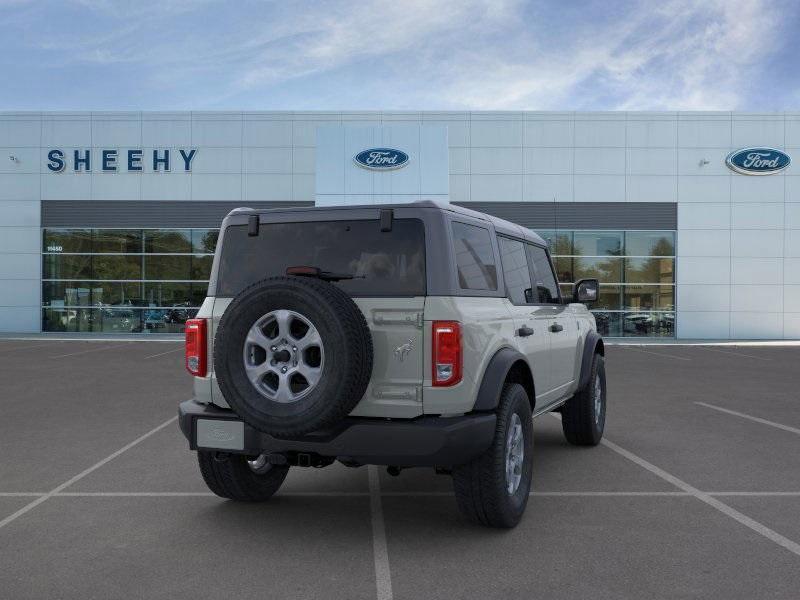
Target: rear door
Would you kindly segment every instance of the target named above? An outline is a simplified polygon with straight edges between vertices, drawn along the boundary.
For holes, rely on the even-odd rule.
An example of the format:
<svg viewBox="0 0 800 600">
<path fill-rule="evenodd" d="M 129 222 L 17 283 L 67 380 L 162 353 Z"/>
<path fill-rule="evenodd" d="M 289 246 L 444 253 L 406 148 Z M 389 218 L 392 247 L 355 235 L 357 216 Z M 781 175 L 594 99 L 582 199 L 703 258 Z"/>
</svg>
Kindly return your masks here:
<svg viewBox="0 0 800 600">
<path fill-rule="evenodd" d="M 528 243 L 528 253 L 543 322 L 546 322 L 550 341 L 551 368 L 550 373 L 553 400 L 557 400 L 569 391 L 574 381 L 578 346 L 578 335 L 576 319 L 568 305 L 562 302 L 560 292 L 549 255 L 545 249 Z"/>
<path fill-rule="evenodd" d="M 521 241 L 503 236 L 498 236 L 498 240 L 509 308 L 515 322 L 515 338 L 518 350 L 527 357 L 533 374 L 537 404 L 548 403 L 552 389 L 551 380 L 551 369 L 550 337 L 547 328 L 549 324 L 549 316 L 544 314 L 543 307 L 537 306 L 532 284 L 525 244 Z"/>
</svg>

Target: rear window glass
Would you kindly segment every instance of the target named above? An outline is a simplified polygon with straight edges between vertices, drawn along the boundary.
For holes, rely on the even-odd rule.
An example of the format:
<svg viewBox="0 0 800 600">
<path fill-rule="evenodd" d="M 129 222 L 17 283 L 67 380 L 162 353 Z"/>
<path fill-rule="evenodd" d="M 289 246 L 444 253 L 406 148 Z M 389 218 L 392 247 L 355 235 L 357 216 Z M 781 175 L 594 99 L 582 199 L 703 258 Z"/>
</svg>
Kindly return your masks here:
<svg viewBox="0 0 800 600">
<path fill-rule="evenodd" d="M 258 236 L 248 236 L 247 225 L 229 227 L 225 230 L 217 282 L 217 296 L 233 296 L 249 285 L 267 277 L 285 274 L 287 267 L 308 266 L 335 273 L 354 275 L 353 279 L 333 283 L 352 296 L 425 296 L 425 240 L 423 223 L 417 219 L 394 219 L 391 232 L 381 232 L 378 220 L 333 221 L 261 224 Z"/>
<path fill-rule="evenodd" d="M 456 222 L 452 223 L 454 251 L 455 251 L 459 284 L 462 289 L 475 290 L 497 290 L 497 276 L 494 252 L 488 230 L 481 227 Z"/>
</svg>

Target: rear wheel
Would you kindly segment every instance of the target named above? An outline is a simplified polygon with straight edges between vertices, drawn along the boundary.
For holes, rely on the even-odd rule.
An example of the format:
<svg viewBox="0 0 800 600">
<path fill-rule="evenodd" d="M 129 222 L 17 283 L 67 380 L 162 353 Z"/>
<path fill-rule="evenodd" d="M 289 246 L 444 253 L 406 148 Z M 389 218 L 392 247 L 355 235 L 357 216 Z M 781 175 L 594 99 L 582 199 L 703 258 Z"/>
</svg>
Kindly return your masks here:
<svg viewBox="0 0 800 600">
<path fill-rule="evenodd" d="M 255 458 L 238 455 L 204 451 L 198 451 L 198 462 L 203 479 L 211 491 L 221 497 L 234 500 L 255 502 L 268 500 L 278 490 L 287 475 L 289 467 L 285 465 L 271 465 L 264 455 Z"/>
<path fill-rule="evenodd" d="M 567 441 L 575 445 L 582 445 L 593 446 L 599 443 L 603 435 L 606 413 L 606 380 L 603 355 L 595 354 L 593 360 L 588 384 L 562 406 L 562 428 Z"/>
<path fill-rule="evenodd" d="M 516 526 L 525 510 L 529 495 L 532 475 L 532 441 L 533 437 L 532 418 L 529 400 L 525 390 L 520 384 L 513 383 L 504 385 L 497 411 L 497 421 L 494 439 L 491 446 L 481 456 L 469 463 L 455 467 L 453 471 L 454 490 L 459 509 L 468 519 L 487 526 L 508 528 Z"/>
</svg>

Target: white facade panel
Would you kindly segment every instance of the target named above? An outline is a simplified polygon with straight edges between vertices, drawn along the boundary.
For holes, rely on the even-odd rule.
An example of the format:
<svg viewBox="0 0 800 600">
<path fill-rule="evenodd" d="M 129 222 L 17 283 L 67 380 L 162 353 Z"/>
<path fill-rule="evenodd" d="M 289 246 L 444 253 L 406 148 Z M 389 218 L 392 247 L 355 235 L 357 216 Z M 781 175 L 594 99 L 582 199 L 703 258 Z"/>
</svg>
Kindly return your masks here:
<svg viewBox="0 0 800 600">
<path fill-rule="evenodd" d="M 40 187 L 39 175 L 35 173 L 27 173 L 25 174 L 13 173 L 7 174 L 0 174 L 0 200 L 39 200 Z"/>
<path fill-rule="evenodd" d="M 702 312 L 707 311 L 709 307 L 713 307 L 721 311 L 726 311 L 730 310 L 730 287 L 725 285 L 705 284 L 685 284 L 677 286 L 677 305 L 681 311 L 685 311 Z"/>
<path fill-rule="evenodd" d="M 678 201 L 682 203 L 711 203 L 730 202 L 731 192 L 731 180 L 729 176 L 682 176 L 678 177 Z"/>
<path fill-rule="evenodd" d="M 783 337 L 783 314 L 777 312 L 771 313 L 760 310 L 749 312 L 731 312 L 731 337 L 735 339 L 774 339 Z"/>
<path fill-rule="evenodd" d="M 750 284 L 746 285 L 731 285 L 731 310 L 737 312 L 756 312 L 761 311 L 778 313 L 783 311 L 783 285 L 757 285 Z"/>
<path fill-rule="evenodd" d="M 629 148 L 651 148 L 674 149 L 677 144 L 677 121 L 673 118 L 668 119 L 648 120 L 628 120 L 627 127 L 626 141 Z"/>
<path fill-rule="evenodd" d="M 731 201 L 735 203 L 745 203 L 749 202 L 764 203 L 784 203 L 785 183 L 784 176 L 780 175 L 772 176 L 748 176 L 737 177 L 731 181 Z"/>
<path fill-rule="evenodd" d="M 731 313 L 727 311 L 716 311 L 694 312 L 678 310 L 676 318 L 677 326 L 677 337 L 687 339 L 728 339 L 730 336 L 730 317 Z"/>
<path fill-rule="evenodd" d="M 84 177 L 91 180 L 91 198 L 97 200 L 139 200 L 141 196 L 141 174 L 125 173 L 101 173 L 94 172 L 90 174 L 80 175 L 75 177 Z"/>
<path fill-rule="evenodd" d="M 523 154 L 521 148 L 501 148 L 472 148 L 470 155 L 470 172 L 474 175 L 517 175 L 522 173 Z"/>
<path fill-rule="evenodd" d="M 731 281 L 730 270 L 731 272 L 731 262 L 729 258 L 721 257 L 679 257 L 677 260 L 677 282 L 679 285 L 684 284 L 708 284 L 729 285 Z"/>
<path fill-rule="evenodd" d="M 576 174 L 593 175 L 624 175 L 626 171 L 626 156 L 624 148 L 586 148 L 576 147 L 574 150 L 574 169 Z"/>
<path fill-rule="evenodd" d="M 729 230 L 731 223 L 731 206 L 727 203 L 696 203 L 679 203 L 678 208 L 678 230 L 705 229 L 720 229 Z"/>
<path fill-rule="evenodd" d="M 8 307 L 29 307 L 33 305 L 38 305 L 39 299 L 39 289 L 40 283 L 39 279 L 8 279 L 2 281 L 2 285 L 0 285 L 0 309 Z M 0 327 L 2 327 L 3 315 L 5 311 L 0 311 Z"/>
<path fill-rule="evenodd" d="M 624 175 L 574 175 L 574 201 L 579 202 L 625 202 L 626 198 L 626 179 Z"/>
<path fill-rule="evenodd" d="M 140 147 L 142 144 L 142 127 L 140 119 L 130 120 L 100 120 L 94 119 L 91 123 L 92 146 L 98 148 Z"/>
<path fill-rule="evenodd" d="M 191 175 L 191 196 L 193 200 L 238 200 L 242 199 L 242 176 L 239 174 L 198 174 Z"/>
<path fill-rule="evenodd" d="M 470 129 L 470 139 L 471 147 L 521 147 L 523 144 L 523 125 L 521 120 L 517 121 L 493 120 L 478 120 L 472 119 Z"/>
<path fill-rule="evenodd" d="M 575 140 L 575 147 L 608 147 L 625 148 L 626 144 L 626 124 L 624 120 L 592 120 L 576 120 L 574 136 Z"/>
<path fill-rule="evenodd" d="M 731 260 L 731 284 L 745 284 L 778 285 L 782 283 L 783 275 L 782 273 L 783 269 L 782 259 L 778 258 L 751 258 L 733 257 Z"/>
<path fill-rule="evenodd" d="M 472 175 L 471 180 L 471 201 L 476 202 L 491 202 L 495 201 L 504 202 L 522 202 L 523 175 L 517 175 L 508 176 L 500 175 Z"/>
<path fill-rule="evenodd" d="M 88 116 L 81 118 L 77 118 L 51 119 L 43 120 L 41 126 L 41 145 L 46 148 L 49 147 L 59 147 L 66 146 L 87 148 L 92 147 L 92 132 L 91 121 Z"/>
<path fill-rule="evenodd" d="M 736 147 L 747 147 L 764 146 L 778 148 L 784 148 L 785 142 L 784 119 L 761 118 L 757 120 L 742 120 L 734 118 L 732 124 L 732 145 Z"/>
<path fill-rule="evenodd" d="M 560 120 L 538 119 L 536 120 L 525 120 L 523 128 L 524 133 L 523 138 L 525 147 L 560 148 L 571 148 L 573 144 L 574 130 L 574 120 Z"/>
<path fill-rule="evenodd" d="M 171 147 L 186 147 L 192 145 L 191 134 L 191 121 L 187 118 L 181 120 L 177 119 L 150 119 L 144 117 L 141 124 L 141 144 L 146 147 L 166 148 Z"/>
<path fill-rule="evenodd" d="M 784 205 L 775 203 L 747 203 L 745 204 L 732 204 L 732 210 L 731 223 L 733 228 L 740 229 L 783 229 L 785 220 L 784 217 Z"/>
<path fill-rule="evenodd" d="M 523 153 L 523 165 L 524 173 L 528 174 L 565 175 L 571 175 L 574 171 L 574 152 L 572 148 L 551 148 L 525 147 Z"/>
<path fill-rule="evenodd" d="M 40 241 L 41 231 L 39 227 L 27 226 L 28 227 L 12 226 L 6 226 L 5 222 L 2 218 L 2 212 L 0 212 L 0 254 L 13 253 L 38 253 L 41 249 L 41 245 Z"/>
<path fill-rule="evenodd" d="M 528 202 L 570 202 L 574 201 L 573 189 L 573 175 L 556 175 L 532 174 L 523 176 L 523 201 Z"/>
<path fill-rule="evenodd" d="M 726 257 L 730 256 L 731 248 L 731 232 L 727 229 L 721 229 L 705 230 L 701 229 L 693 230 L 689 229 L 679 230 L 676 251 L 678 256 L 713 257 Z"/>
<path fill-rule="evenodd" d="M 42 313 L 41 306 L 20 307 L 3 307 L 0 311 L 0 332 L 9 333 L 27 333 L 40 331 L 41 327 L 41 317 Z M 37 303 L 39 298 L 37 295 Z"/>
<path fill-rule="evenodd" d="M 769 230 L 731 230 L 731 255 L 735 257 L 769 257 L 778 258 L 784 256 L 784 241 L 782 232 L 776 232 Z"/>
<path fill-rule="evenodd" d="M 628 147 L 626 157 L 628 175 L 675 175 L 677 171 L 677 154 L 674 148 L 634 148 Z"/>
<path fill-rule="evenodd" d="M 161 200 L 165 201 L 174 200 L 191 200 L 192 179 L 192 175 L 184 173 L 145 173 L 140 176 L 141 180 L 141 200 Z"/>
<path fill-rule="evenodd" d="M 626 185 L 626 198 L 628 202 L 671 202 L 673 203 L 677 201 L 677 187 L 674 177 L 654 175 L 632 175 L 627 178 Z"/>
<path fill-rule="evenodd" d="M 683 148 L 714 148 L 730 150 L 732 143 L 731 123 L 730 119 L 701 120 L 697 119 L 684 120 L 679 118 L 678 125 L 678 145 Z"/>
<path fill-rule="evenodd" d="M 251 173 L 244 176 L 244 191 L 243 200 L 259 200 L 263 201 L 276 200 L 284 200 L 292 198 L 292 175 L 284 174 L 259 174 Z"/>
<path fill-rule="evenodd" d="M 3 146 L 18 148 L 26 147 L 39 148 L 41 144 L 41 122 L 39 119 L 21 118 L 3 118 L 0 114 L 0 139 Z"/>
</svg>

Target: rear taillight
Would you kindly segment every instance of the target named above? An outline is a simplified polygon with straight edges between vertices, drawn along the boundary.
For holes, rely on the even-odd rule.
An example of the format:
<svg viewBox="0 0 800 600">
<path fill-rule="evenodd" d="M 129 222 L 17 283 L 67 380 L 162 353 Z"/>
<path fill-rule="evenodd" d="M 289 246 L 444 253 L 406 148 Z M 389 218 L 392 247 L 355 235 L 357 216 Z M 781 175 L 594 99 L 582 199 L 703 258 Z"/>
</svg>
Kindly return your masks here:
<svg viewBox="0 0 800 600">
<path fill-rule="evenodd" d="M 207 372 L 207 321 L 204 319 L 191 319 L 186 321 L 185 328 L 185 361 L 186 369 L 193 375 L 199 377 L 205 377 Z"/>
<path fill-rule="evenodd" d="M 455 321 L 434 321 L 432 325 L 432 386 L 451 386 L 460 382 L 462 378 L 462 344 L 460 323 Z"/>
</svg>

